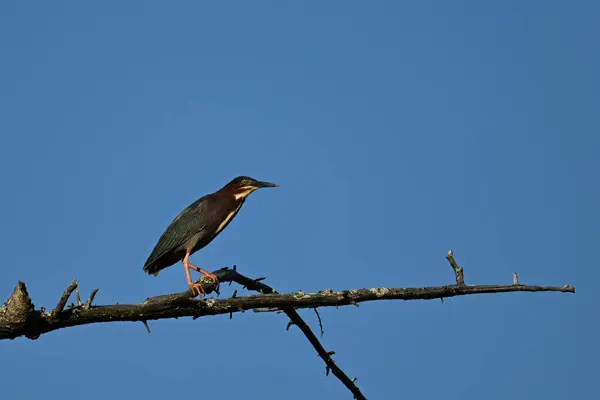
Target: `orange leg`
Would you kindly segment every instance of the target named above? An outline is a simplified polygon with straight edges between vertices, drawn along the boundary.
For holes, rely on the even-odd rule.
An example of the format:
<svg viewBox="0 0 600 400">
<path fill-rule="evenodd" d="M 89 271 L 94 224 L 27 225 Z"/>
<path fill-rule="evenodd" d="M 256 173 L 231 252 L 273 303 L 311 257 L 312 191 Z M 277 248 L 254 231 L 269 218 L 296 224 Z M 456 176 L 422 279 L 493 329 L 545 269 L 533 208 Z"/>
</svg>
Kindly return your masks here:
<svg viewBox="0 0 600 400">
<path fill-rule="evenodd" d="M 208 276 L 214 280 L 219 287 L 220 283 L 217 276 L 216 275 L 205 270 L 194 265 L 188 263 L 189 268 L 193 269 L 203 274 L 204 275 Z"/>
<path fill-rule="evenodd" d="M 189 253 L 186 253 L 186 255 L 182 261 L 184 265 L 186 273 L 187 282 L 192 292 L 195 296 L 196 291 L 201 297 L 205 293 L 204 289 L 201 284 L 196 284 L 192 282 L 191 277 L 189 270 L 193 269 L 203 274 L 208 276 L 213 279 L 216 283 L 218 288 L 220 284 L 217 276 L 203 269 L 189 263 Z"/>
<path fill-rule="evenodd" d="M 198 295 L 202 297 L 205 292 L 202 286 L 203 285 L 193 283 L 191 279 L 190 271 L 190 268 L 194 269 L 198 268 L 189 264 L 189 253 L 186 253 L 186 255 L 183 260 L 182 262 L 185 268 L 188 286 L 189 286 L 191 291 L 194 296 Z"/>
</svg>

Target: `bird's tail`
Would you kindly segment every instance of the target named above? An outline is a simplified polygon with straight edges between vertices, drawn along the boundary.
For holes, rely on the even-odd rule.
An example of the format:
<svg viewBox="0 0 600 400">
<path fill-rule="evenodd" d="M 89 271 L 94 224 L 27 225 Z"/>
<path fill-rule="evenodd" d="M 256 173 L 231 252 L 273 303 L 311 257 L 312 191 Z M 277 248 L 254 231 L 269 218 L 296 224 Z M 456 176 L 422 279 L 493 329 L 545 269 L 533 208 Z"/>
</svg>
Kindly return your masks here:
<svg viewBox="0 0 600 400">
<path fill-rule="evenodd" d="M 159 265 L 156 263 L 151 263 L 144 265 L 143 269 L 147 274 L 155 276 L 158 276 L 160 272 L 163 268 Z"/>
</svg>

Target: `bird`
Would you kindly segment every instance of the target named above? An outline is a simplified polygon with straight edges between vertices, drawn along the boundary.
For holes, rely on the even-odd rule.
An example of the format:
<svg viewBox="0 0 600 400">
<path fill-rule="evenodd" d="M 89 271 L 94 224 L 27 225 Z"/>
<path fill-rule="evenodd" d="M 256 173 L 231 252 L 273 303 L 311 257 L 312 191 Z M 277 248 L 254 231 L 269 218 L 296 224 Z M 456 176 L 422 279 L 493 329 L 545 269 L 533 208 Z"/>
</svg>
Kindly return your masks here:
<svg viewBox="0 0 600 400">
<path fill-rule="evenodd" d="M 202 286 L 191 281 L 190 268 L 213 279 L 219 285 L 218 276 L 190 263 L 189 259 L 192 254 L 208 245 L 228 226 L 238 213 L 250 194 L 259 189 L 278 187 L 279 185 L 273 183 L 257 180 L 248 176 L 238 176 L 217 191 L 199 198 L 181 211 L 172 221 L 164 231 L 145 262 L 143 269 L 147 274 L 157 276 L 160 271 L 181 261 L 184 267 L 188 285 L 193 296 L 200 295 L 201 297 L 206 293 Z"/>
</svg>

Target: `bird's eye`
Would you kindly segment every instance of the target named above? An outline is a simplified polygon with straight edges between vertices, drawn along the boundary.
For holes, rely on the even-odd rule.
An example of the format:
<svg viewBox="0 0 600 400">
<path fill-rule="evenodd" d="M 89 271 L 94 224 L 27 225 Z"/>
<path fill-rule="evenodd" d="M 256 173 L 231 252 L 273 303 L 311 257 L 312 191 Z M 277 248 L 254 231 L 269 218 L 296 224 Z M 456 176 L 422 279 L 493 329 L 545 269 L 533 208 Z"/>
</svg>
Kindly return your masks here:
<svg viewBox="0 0 600 400">
<path fill-rule="evenodd" d="M 241 183 L 243 184 L 241 185 L 248 185 L 249 182 L 247 181 L 249 180 L 243 179 Z"/>
</svg>

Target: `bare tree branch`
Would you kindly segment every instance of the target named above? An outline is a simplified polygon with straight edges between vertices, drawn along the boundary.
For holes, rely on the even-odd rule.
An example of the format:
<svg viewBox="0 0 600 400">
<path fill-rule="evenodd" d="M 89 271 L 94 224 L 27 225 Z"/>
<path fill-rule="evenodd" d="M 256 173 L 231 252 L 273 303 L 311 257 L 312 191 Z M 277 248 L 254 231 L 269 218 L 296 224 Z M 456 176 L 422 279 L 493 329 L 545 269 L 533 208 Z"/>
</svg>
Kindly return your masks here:
<svg viewBox="0 0 600 400">
<path fill-rule="evenodd" d="M 13 339 L 20 336 L 36 336 L 63 328 L 101 322 L 138 321 L 185 317 L 190 316 L 197 318 L 202 316 L 235 313 L 257 308 L 269 308 L 273 310 L 283 310 L 289 307 L 298 308 L 309 308 L 353 305 L 361 302 L 383 300 L 427 300 L 475 294 L 513 292 L 537 292 L 546 291 L 575 293 L 574 287 L 567 285 L 561 287 L 520 285 L 491 285 L 461 286 L 456 285 L 416 288 L 386 288 L 358 289 L 335 291 L 329 289 L 315 293 L 264 294 L 224 299 L 195 300 L 188 292 L 151 297 L 139 304 L 124 304 L 93 306 L 86 310 L 83 306 L 77 306 L 64 310 L 59 314 L 40 312 L 26 306 L 31 301 L 27 294 L 25 284 L 20 281 L 5 306 L 0 307 L 0 339 Z"/>
<path fill-rule="evenodd" d="M 230 314 L 251 310 L 286 313 L 290 319 L 287 329 L 292 325 L 298 326 L 325 362 L 327 375 L 330 370 L 353 394 L 356 399 L 366 399 L 355 384 L 356 377 L 352 380 L 337 366 L 331 357 L 335 352 L 325 350 L 317 338 L 295 309 L 353 305 L 358 306 L 359 302 L 385 300 L 428 300 L 475 294 L 515 292 L 538 292 L 545 291 L 575 293 L 574 287 L 567 285 L 559 287 L 520 284 L 515 272 L 511 285 L 466 285 L 464 281 L 464 270 L 456 263 L 451 249 L 446 257 L 455 274 L 456 284 L 444 286 L 415 288 L 388 288 L 356 289 L 337 291 L 329 289 L 313 293 L 296 293 L 280 294 L 262 282 L 264 278 L 252 279 L 237 273 L 236 269 L 223 268 L 214 272 L 221 283 L 235 282 L 262 294 L 237 297 L 237 290 L 232 297 L 227 299 L 195 299 L 190 291 L 152 297 L 138 304 L 121 304 L 93 306 L 92 302 L 98 289 L 94 290 L 85 304 L 77 304 L 65 309 L 69 297 L 77 288 L 77 282 L 73 281 L 62 295 L 55 309 L 47 313 L 44 308 L 36 310 L 28 294 L 25 284 L 19 281 L 12 295 L 0 309 L 0 339 L 12 339 L 23 336 L 34 340 L 45 333 L 63 328 L 102 322 L 133 321 L 142 322 L 150 333 L 147 321 L 151 320 L 191 316 L 195 319 L 207 315 Z M 204 276 L 198 281 L 208 294 L 216 290 L 216 284 L 210 277 Z"/>
</svg>

